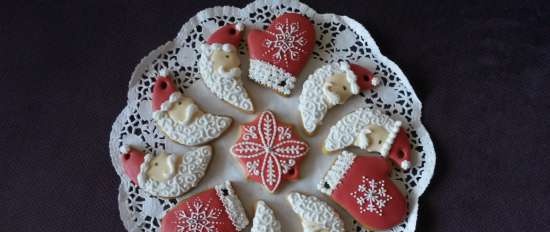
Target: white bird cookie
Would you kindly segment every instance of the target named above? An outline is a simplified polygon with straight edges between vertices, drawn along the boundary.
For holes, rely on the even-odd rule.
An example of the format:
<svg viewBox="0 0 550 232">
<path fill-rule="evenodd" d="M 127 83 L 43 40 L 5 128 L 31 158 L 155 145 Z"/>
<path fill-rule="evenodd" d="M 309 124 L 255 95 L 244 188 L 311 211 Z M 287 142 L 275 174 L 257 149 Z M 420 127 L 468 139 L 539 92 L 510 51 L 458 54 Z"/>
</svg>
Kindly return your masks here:
<svg viewBox="0 0 550 232">
<path fill-rule="evenodd" d="M 373 76 L 370 71 L 356 64 L 349 64 L 344 61 L 339 63 L 327 64 L 321 67 L 308 77 L 303 86 L 302 92 L 299 99 L 299 104 L 298 108 L 300 112 L 304 129 L 309 135 L 313 134 L 324 118 L 328 110 L 337 105 L 343 104 L 351 97 L 358 94 L 362 90 L 369 90 L 379 84 L 379 79 Z"/>
<path fill-rule="evenodd" d="M 144 190 L 149 193 L 156 196 L 168 198 L 174 198 L 182 195 L 197 185 L 204 175 L 212 156 L 212 150 L 210 146 L 203 146 L 190 151 L 182 155 L 161 153 L 155 156 L 151 154 L 146 154 L 136 149 L 126 146 L 120 148 L 122 164 L 127 176 L 131 179 L 133 183 L 139 186 Z"/>
<path fill-rule="evenodd" d="M 324 143 L 324 150 L 331 152 L 343 149 L 352 145 L 369 152 L 378 153 L 384 157 L 388 157 L 396 164 L 405 170 L 410 168 L 411 162 L 411 150 L 408 137 L 404 129 L 401 128 L 401 121 L 395 120 L 377 110 L 373 110 L 366 108 L 361 108 L 346 115 L 330 128 L 330 131 Z"/>
<path fill-rule="evenodd" d="M 206 44 L 202 44 L 201 49 L 201 57 L 199 61 L 199 68 L 202 79 L 207 88 L 219 98 L 235 107 L 247 112 L 254 112 L 253 104 L 241 80 L 241 75 L 240 60 L 238 51 L 244 25 L 240 24 L 227 24 L 219 29 L 209 37 Z"/>
<path fill-rule="evenodd" d="M 203 112 L 190 97 L 185 97 L 177 89 L 171 78 L 162 72 L 154 84 L 152 100 L 153 117 L 158 127 L 165 133 L 167 137 L 176 142 L 184 145 L 193 146 L 203 144 L 215 139 L 221 135 L 231 125 L 232 119 L 228 117 L 215 115 Z"/>
<path fill-rule="evenodd" d="M 253 224 L 250 232 L 281 232 L 281 225 L 277 218 L 276 218 L 274 213 L 272 209 L 263 201 L 258 201 L 256 206 L 256 210 L 255 215 L 253 219 Z"/>
<path fill-rule="evenodd" d="M 299 215 L 302 220 L 303 232 L 341 232 L 345 231 L 344 224 L 340 217 L 335 210 L 323 201 L 314 196 L 309 196 L 296 192 L 294 192 L 289 194 L 287 198 L 294 212 Z"/>
</svg>

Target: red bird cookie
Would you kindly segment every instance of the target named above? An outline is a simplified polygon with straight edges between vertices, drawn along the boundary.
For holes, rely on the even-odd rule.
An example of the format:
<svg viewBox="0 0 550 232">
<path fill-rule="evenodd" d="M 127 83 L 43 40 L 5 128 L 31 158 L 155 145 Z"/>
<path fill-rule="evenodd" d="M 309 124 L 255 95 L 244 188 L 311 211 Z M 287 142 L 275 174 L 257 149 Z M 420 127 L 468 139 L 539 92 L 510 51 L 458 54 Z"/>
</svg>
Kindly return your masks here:
<svg viewBox="0 0 550 232">
<path fill-rule="evenodd" d="M 384 157 L 387 157 L 403 170 L 409 169 L 411 165 L 411 148 L 409 143 L 409 139 L 404 129 L 401 128 L 401 121 L 393 119 L 379 111 L 366 108 L 361 108 L 346 115 L 330 128 L 330 132 L 325 141 L 323 150 L 330 152 L 340 150 L 352 145 L 356 146 L 363 150 L 370 152 L 377 153 Z"/>
<path fill-rule="evenodd" d="M 318 185 L 318 189 L 325 194 L 329 196 L 349 213 L 361 224 L 369 229 L 380 230 L 392 228 L 402 222 L 407 212 L 407 200 L 389 177 L 391 170 L 391 166 L 386 159 L 381 157 L 357 156 L 351 152 L 343 151 Z"/>
<path fill-rule="evenodd" d="M 218 185 L 212 188 L 185 199 L 173 208 L 169 210 L 163 218 L 161 224 L 161 232 L 207 232 L 212 231 L 235 232 L 243 230 L 249 223 L 246 213 L 238 197 L 232 187 L 228 180 L 226 183 Z"/>
<path fill-rule="evenodd" d="M 250 57 L 251 59 L 249 72 L 250 78 L 261 85 L 268 87 L 284 95 L 290 95 L 291 91 L 295 87 L 296 78 L 308 61 L 313 49 L 315 41 L 315 31 L 312 23 L 305 16 L 295 13 L 285 13 L 276 18 L 265 31 L 253 30 L 248 34 L 248 44 Z"/>
<path fill-rule="evenodd" d="M 272 112 L 267 111 L 261 113 L 257 118 L 250 122 L 241 126 L 241 132 L 240 137 L 230 150 L 233 155 L 238 158 L 245 171 L 248 178 L 256 182 L 261 183 L 271 192 L 276 191 L 283 179 L 290 180 L 295 180 L 299 178 L 299 170 L 300 164 L 309 150 L 309 145 L 301 140 L 293 130 L 291 126 L 278 122 Z"/>
</svg>

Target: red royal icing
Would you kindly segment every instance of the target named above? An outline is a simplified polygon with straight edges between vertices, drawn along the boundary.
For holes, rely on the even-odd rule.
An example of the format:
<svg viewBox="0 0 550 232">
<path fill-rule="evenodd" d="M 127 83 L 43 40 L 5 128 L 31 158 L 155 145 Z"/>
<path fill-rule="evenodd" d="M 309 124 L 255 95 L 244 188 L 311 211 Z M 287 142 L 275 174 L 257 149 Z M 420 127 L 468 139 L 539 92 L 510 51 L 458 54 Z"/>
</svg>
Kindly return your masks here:
<svg viewBox="0 0 550 232">
<path fill-rule="evenodd" d="M 403 166 L 404 162 L 408 162 L 409 166 L 411 163 L 411 148 L 409 143 L 409 139 L 404 129 L 400 128 L 399 132 L 398 132 L 390 150 L 388 155 L 389 159 L 393 161 L 395 164 L 403 169 L 409 169 L 407 168 L 403 168 Z"/>
<path fill-rule="evenodd" d="M 248 42 L 249 52 L 251 59 L 257 59 L 278 67 L 295 76 L 297 76 L 306 64 L 313 50 L 315 39 L 315 31 L 312 23 L 303 15 L 295 13 L 286 13 L 281 15 L 271 22 L 270 26 L 265 31 L 251 30 L 248 36 Z"/>
<path fill-rule="evenodd" d="M 161 232 L 188 232 L 195 231 L 199 232 L 216 231 L 225 231 L 229 232 L 237 230 L 231 221 L 225 209 L 221 200 L 218 196 L 215 189 L 212 188 L 203 192 L 190 197 L 183 201 L 167 212 L 161 223 Z"/>
<path fill-rule="evenodd" d="M 238 48 L 241 40 L 241 37 L 242 31 L 238 30 L 239 28 L 235 25 L 237 24 L 228 24 L 220 28 L 209 37 L 207 41 L 208 44 L 212 44 L 216 43 L 223 44 L 231 44 L 237 48 Z"/>
<path fill-rule="evenodd" d="M 407 203 L 405 198 L 389 177 L 391 170 L 390 164 L 383 157 L 357 156 L 349 170 L 348 170 L 338 186 L 332 193 L 331 197 L 349 213 L 360 223 L 372 229 L 380 230 L 392 228 L 400 223 L 406 214 L 407 210 Z"/>
<path fill-rule="evenodd" d="M 137 176 L 139 175 L 140 171 L 140 167 L 141 165 L 144 161 L 144 154 L 140 151 L 136 149 L 132 148 L 130 148 L 129 152 L 125 154 L 122 154 L 121 161 L 122 159 L 122 165 L 124 170 L 126 174 L 131 180 L 135 185 L 138 185 Z"/>
<path fill-rule="evenodd" d="M 168 100 L 171 94 L 177 91 L 178 91 L 172 79 L 168 76 L 158 76 L 153 88 L 152 99 L 152 105 L 153 111 L 156 111 L 160 110 L 162 103 L 163 103 Z"/>
<path fill-rule="evenodd" d="M 360 89 L 363 90 L 371 90 L 374 86 L 372 85 L 372 81 L 374 77 L 372 73 L 367 69 L 359 65 L 355 64 L 350 64 L 350 68 L 354 73 L 356 76 L 357 83 Z"/>
<path fill-rule="evenodd" d="M 281 123 L 277 121 L 273 113 L 267 111 L 260 114 L 257 118 L 250 122 L 241 126 L 241 134 L 236 144 L 231 147 L 232 154 L 239 159 L 241 164 L 245 170 L 247 177 L 255 182 L 262 183 L 270 192 L 274 192 L 278 187 L 283 179 L 290 180 L 295 180 L 299 178 L 299 167 L 301 162 L 309 149 L 309 145 L 301 140 L 292 129 L 292 127 Z"/>
</svg>

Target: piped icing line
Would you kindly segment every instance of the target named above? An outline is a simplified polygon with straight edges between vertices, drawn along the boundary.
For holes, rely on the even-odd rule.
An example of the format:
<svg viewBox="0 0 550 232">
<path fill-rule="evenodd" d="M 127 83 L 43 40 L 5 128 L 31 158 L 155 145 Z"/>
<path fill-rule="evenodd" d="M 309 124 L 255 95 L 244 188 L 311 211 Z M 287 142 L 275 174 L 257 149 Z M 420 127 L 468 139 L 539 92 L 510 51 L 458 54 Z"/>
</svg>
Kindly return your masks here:
<svg viewBox="0 0 550 232">
<path fill-rule="evenodd" d="M 179 156 L 182 160 L 179 166 L 168 166 L 175 170 L 175 174 L 166 180 L 162 181 L 153 180 L 147 176 L 147 171 L 149 170 L 151 161 L 154 157 L 152 154 L 145 154 L 144 161 L 140 166 L 140 171 L 137 177 L 139 186 L 147 192 L 153 195 L 163 197 L 176 197 L 185 193 L 197 185 L 205 174 L 211 159 L 212 151 L 211 146 L 203 146 L 187 152 L 183 155 L 179 155 L 171 154 L 169 159 L 174 159 Z M 168 165 L 173 165 L 173 161 Z"/>
<path fill-rule="evenodd" d="M 352 165 L 356 157 L 354 153 L 346 151 L 342 151 L 341 155 L 339 155 L 337 159 L 327 172 L 322 178 L 320 183 L 318 184 L 317 189 L 326 195 L 330 196 L 332 193 L 338 186 Z"/>
<path fill-rule="evenodd" d="M 294 87 L 296 81 L 296 77 L 282 69 L 276 66 L 260 60 L 255 59 L 251 59 L 250 61 L 249 76 L 252 80 L 266 87 L 271 88 L 284 95 L 290 95 L 291 91 Z M 283 81 L 286 83 L 283 88 L 277 84 Z"/>
<path fill-rule="evenodd" d="M 171 139 L 181 144 L 192 146 L 206 143 L 220 136 L 232 123 L 232 119 L 228 117 L 215 115 L 209 113 L 205 113 L 187 125 L 185 125 L 174 120 L 167 114 L 161 114 L 160 118 L 156 119 L 158 127 Z"/>
<path fill-rule="evenodd" d="M 253 220 L 252 227 L 250 231 L 253 232 L 281 232 L 281 224 L 275 216 L 274 212 L 265 202 L 261 200 L 257 202 L 255 214 Z"/>
<path fill-rule="evenodd" d="M 342 149 L 353 144 L 358 136 L 364 128 L 366 128 L 371 124 L 377 125 L 383 127 L 388 133 L 388 137 L 383 143 L 380 150 L 380 155 L 386 157 L 401 126 L 401 121 L 395 120 L 384 114 L 378 110 L 373 110 L 366 108 L 361 108 L 346 115 L 332 127 L 331 127 L 324 146 L 327 151 L 333 151 Z"/>
<path fill-rule="evenodd" d="M 239 231 L 243 230 L 249 223 L 246 213 L 242 204 L 232 187 L 230 181 L 226 181 L 224 184 L 216 185 L 215 187 L 216 193 L 223 204 L 226 212 L 232 222 L 233 226 Z"/>
<path fill-rule="evenodd" d="M 304 227 L 304 231 L 319 231 L 340 232 L 345 232 L 344 224 L 337 212 L 325 202 L 314 196 L 308 196 L 297 192 L 293 192 L 286 196 L 294 212 L 300 216 L 302 220 L 302 226 Z"/>
<path fill-rule="evenodd" d="M 221 49 L 227 52 L 236 51 L 237 49 L 235 46 L 229 43 L 223 44 L 216 43 L 212 44 L 203 44 L 200 46 L 201 54 L 198 64 L 201 76 L 202 79 L 207 88 L 219 98 L 240 109 L 250 112 L 254 112 L 254 107 L 252 101 L 248 95 L 247 91 L 244 87 L 241 78 L 241 68 L 235 68 L 230 71 L 233 76 L 225 76 L 220 74 L 219 70 L 213 70 L 213 63 L 210 59 L 213 52 L 217 49 Z M 220 68 L 224 68 L 221 65 Z M 216 75 L 213 73 L 219 73 Z"/>
</svg>

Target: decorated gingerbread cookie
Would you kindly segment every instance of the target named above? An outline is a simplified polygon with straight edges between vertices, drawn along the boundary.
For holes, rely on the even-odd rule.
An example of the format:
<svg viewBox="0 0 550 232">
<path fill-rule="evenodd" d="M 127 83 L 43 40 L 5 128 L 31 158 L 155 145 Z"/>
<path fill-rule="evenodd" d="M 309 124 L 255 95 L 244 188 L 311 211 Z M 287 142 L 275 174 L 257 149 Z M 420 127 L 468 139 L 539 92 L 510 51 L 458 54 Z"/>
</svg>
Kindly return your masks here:
<svg viewBox="0 0 550 232">
<path fill-rule="evenodd" d="M 308 77 L 304 84 L 299 100 L 299 104 L 298 108 L 300 112 L 304 129 L 308 134 L 312 134 L 321 123 L 328 110 L 336 105 L 345 103 L 351 96 L 356 95 L 361 91 L 371 89 L 379 83 L 379 79 L 373 76 L 370 71 L 356 64 L 349 64 L 345 62 L 327 64 L 321 67 Z"/>
<path fill-rule="evenodd" d="M 201 46 L 201 57 L 199 61 L 199 68 L 202 79 L 207 88 L 219 98 L 236 107 L 244 111 L 253 112 L 254 110 L 253 104 L 246 91 L 241 80 L 241 75 L 240 60 L 238 50 L 244 25 L 240 24 L 228 24 L 220 28 L 208 38 L 207 43 Z"/>
<path fill-rule="evenodd" d="M 357 156 L 351 152 L 343 151 L 332 166 L 319 184 L 318 189 L 325 194 L 329 196 L 355 218 L 360 224 L 371 229 L 380 230 L 392 228 L 402 222 L 407 212 L 407 203 L 406 199 L 390 178 L 391 166 L 386 159 L 381 157 L 361 156 Z"/>
<path fill-rule="evenodd" d="M 240 137 L 230 150 L 233 155 L 238 158 L 245 171 L 248 178 L 256 182 L 261 183 L 271 192 L 276 191 L 283 179 L 290 180 L 295 180 L 299 178 L 299 171 L 302 160 L 309 150 L 309 145 L 300 139 L 291 126 L 282 123 L 277 120 L 272 112 L 264 111 L 252 121 L 241 126 L 241 132 Z"/>
<path fill-rule="evenodd" d="M 287 198 L 294 212 L 299 215 L 302 221 L 303 232 L 316 232 L 320 231 L 333 232 L 341 232 L 345 231 L 344 224 L 337 212 L 326 203 L 314 196 L 309 196 L 296 192 L 294 192 L 289 194 Z"/>
<path fill-rule="evenodd" d="M 253 223 L 252 227 L 250 231 L 253 232 L 281 232 L 281 225 L 277 218 L 276 218 L 274 213 L 272 209 L 263 201 L 258 201 L 254 218 L 253 219 Z"/>
<path fill-rule="evenodd" d="M 249 222 L 247 218 L 246 213 L 238 197 L 232 187 L 230 181 L 216 186 L 203 192 L 199 193 L 184 200 L 166 213 L 161 223 L 161 232 L 208 232 L 213 231 L 234 232 L 243 230 L 247 226 Z"/>
<path fill-rule="evenodd" d="M 373 110 L 366 108 L 361 108 L 346 115 L 331 128 L 329 134 L 326 139 L 324 145 L 324 150 L 331 152 L 333 151 L 340 150 L 352 145 L 356 146 L 363 150 L 378 153 L 384 157 L 388 157 L 404 170 L 409 169 L 411 164 L 411 150 L 408 137 L 405 131 L 401 127 L 401 121 L 395 120 L 377 110 Z"/>
<path fill-rule="evenodd" d="M 154 86 L 152 100 L 153 118 L 156 122 L 157 126 L 165 133 L 167 137 L 181 144 L 192 146 L 206 143 L 220 136 L 231 125 L 232 119 L 224 116 L 219 116 L 204 112 L 197 105 L 190 97 L 185 97 L 177 89 L 171 78 L 165 73 L 161 73 L 157 79 Z"/>
<path fill-rule="evenodd" d="M 145 154 L 138 150 L 125 145 L 120 148 L 122 165 L 126 174 L 131 180 L 135 184 L 139 186 L 147 192 L 155 196 L 171 198 L 180 196 L 188 191 L 197 185 L 204 175 L 211 159 L 212 151 L 210 146 L 203 146 L 190 151 L 182 155 L 161 153 L 155 156 L 151 154 Z"/>
<path fill-rule="evenodd" d="M 248 34 L 248 43 L 250 58 L 250 65 L 249 74 L 250 78 L 261 85 L 273 89 L 279 93 L 285 95 L 290 95 L 291 91 L 295 87 L 296 78 L 308 61 L 313 49 L 315 41 L 315 31 L 312 23 L 305 16 L 295 13 L 285 13 L 276 18 L 265 31 L 253 30 Z"/>
</svg>

